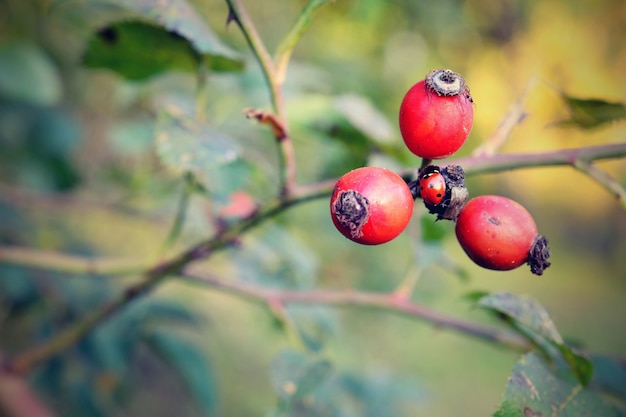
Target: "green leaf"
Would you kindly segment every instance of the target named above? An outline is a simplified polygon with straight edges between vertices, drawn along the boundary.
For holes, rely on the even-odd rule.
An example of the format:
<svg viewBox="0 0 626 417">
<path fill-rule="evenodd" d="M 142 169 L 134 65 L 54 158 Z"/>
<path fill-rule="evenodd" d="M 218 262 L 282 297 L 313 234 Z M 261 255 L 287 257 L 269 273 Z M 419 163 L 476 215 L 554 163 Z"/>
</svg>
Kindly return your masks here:
<svg viewBox="0 0 626 417">
<path fill-rule="evenodd" d="M 317 278 L 318 266 L 315 256 L 307 245 L 293 233 L 277 225 L 267 225 L 260 229 L 260 234 L 248 235 L 243 241 L 242 247 L 229 251 L 240 275 L 244 280 L 268 287 L 291 289 L 310 289 Z"/>
<path fill-rule="evenodd" d="M 610 102 L 599 99 L 582 99 L 562 94 L 561 96 L 570 114 L 568 118 L 557 123 L 557 125 L 564 126 L 573 126 L 585 129 L 590 129 L 626 118 L 626 104 L 618 102 Z"/>
<path fill-rule="evenodd" d="M 83 63 L 90 68 L 103 68 L 111 70 L 130 80 L 142 80 L 169 71 L 197 72 L 203 58 L 207 58 L 209 63 L 222 61 L 213 61 L 210 56 L 202 56 L 189 41 L 175 32 L 169 31 L 159 26 L 139 21 L 126 21 L 108 26 L 100 30 L 97 34 L 93 35 L 83 58 Z M 211 66 L 212 69 L 222 69 Z"/>
<path fill-rule="evenodd" d="M 313 16 L 316 10 L 323 5 L 329 2 L 331 0 L 310 0 L 301 11 L 290 29 L 279 44 L 275 54 L 278 69 L 279 68 L 285 69 L 289 60 L 293 50 L 310 24 Z"/>
<path fill-rule="evenodd" d="M 522 357 L 515 367 L 512 375 L 508 381 L 503 401 L 493 417 L 546 417 L 550 416 L 571 417 L 585 417 L 589 416 L 618 417 L 620 413 L 596 393 L 585 388 L 567 373 L 559 372 L 554 369 L 539 355 L 535 353 L 531 353 Z"/>
<path fill-rule="evenodd" d="M 223 66 L 232 66 L 240 68 L 241 62 L 238 53 L 223 43 L 207 24 L 203 18 L 188 0 L 135 0 L 131 2 L 120 0 L 116 2 L 123 5 L 141 16 L 159 24 L 189 40 L 193 45 L 195 50 L 202 54 L 206 54 L 220 59 Z"/>
<path fill-rule="evenodd" d="M 420 217 L 420 221 L 421 231 L 423 241 L 431 243 L 437 243 L 441 244 L 446 237 L 450 234 L 451 229 L 446 227 L 445 222 L 437 222 L 433 221 L 433 215 L 425 214 Z"/>
<path fill-rule="evenodd" d="M 0 96 L 39 105 L 53 105 L 61 99 L 62 93 L 62 84 L 59 73 L 50 58 L 36 45 L 24 42 L 0 44 Z"/>
<path fill-rule="evenodd" d="M 301 353 L 291 350 L 280 352 L 280 354 L 273 361 L 271 373 L 272 386 L 280 398 L 296 400 L 301 399 L 312 394 L 329 379 L 333 372 L 332 364 L 328 360 L 322 359 L 312 359 Z"/>
<path fill-rule="evenodd" d="M 626 400 L 626 361 L 602 355 L 593 355 L 591 358 L 594 368 L 594 375 L 591 384 L 594 388 L 613 396 Z"/>
<path fill-rule="evenodd" d="M 481 299 L 489 295 L 489 291 L 478 290 L 474 290 L 476 291 L 471 291 L 464 294 L 463 293 L 462 299 L 470 302 L 476 304 Z"/>
<path fill-rule="evenodd" d="M 544 306 L 534 299 L 524 296 L 513 294 L 506 292 L 498 292 L 486 296 L 480 299 L 478 305 L 504 314 L 518 324 L 531 331 L 550 340 L 562 344 L 563 340 L 556 328 Z"/>
<path fill-rule="evenodd" d="M 314 306 L 288 305 L 288 315 L 292 317 L 300 335 L 308 350 L 315 352 L 320 351 L 330 336 L 334 334 L 336 319 L 331 310 L 323 306 Z"/>
<path fill-rule="evenodd" d="M 442 222 L 435 222 L 432 216 L 424 212 L 420 217 L 419 222 L 419 227 L 412 228 L 410 233 L 414 263 L 421 268 L 427 268 L 436 265 L 441 265 L 445 263 L 444 258 L 445 256 L 442 244 L 444 239 L 449 233 L 450 229 Z"/>
<path fill-rule="evenodd" d="M 534 343 L 551 359 L 559 366 L 564 361 L 584 387 L 588 385 L 593 375 L 593 365 L 589 359 L 576 353 L 564 343 L 562 338 L 547 311 L 539 302 L 529 297 L 511 294 L 511 293 L 502 292 L 485 296 L 478 301 L 479 306 L 493 310 L 505 315 L 513 327 Z"/>
<path fill-rule="evenodd" d="M 169 331 L 154 329 L 144 335 L 144 340 L 152 350 L 156 353 L 179 375 L 203 416 L 218 416 L 217 388 L 213 375 L 213 371 L 206 355 L 197 347 L 196 342 Z"/>
<path fill-rule="evenodd" d="M 375 143 L 383 145 L 388 144 L 394 139 L 394 131 L 392 125 L 385 115 L 378 110 L 369 100 L 362 96 L 352 94 L 348 94 L 337 97 L 333 99 L 334 109 L 349 122 L 352 126 L 366 137 Z"/>
<path fill-rule="evenodd" d="M 193 109 L 189 108 L 188 103 L 170 101 L 163 106 L 158 118 L 156 127 L 157 153 L 162 162 L 178 174 L 190 172 L 208 189 L 217 200 L 225 201 L 232 192 L 243 187 L 250 177 L 251 165 L 240 157 L 241 151 L 234 139 L 215 129 L 204 122 L 193 119 Z"/>
</svg>

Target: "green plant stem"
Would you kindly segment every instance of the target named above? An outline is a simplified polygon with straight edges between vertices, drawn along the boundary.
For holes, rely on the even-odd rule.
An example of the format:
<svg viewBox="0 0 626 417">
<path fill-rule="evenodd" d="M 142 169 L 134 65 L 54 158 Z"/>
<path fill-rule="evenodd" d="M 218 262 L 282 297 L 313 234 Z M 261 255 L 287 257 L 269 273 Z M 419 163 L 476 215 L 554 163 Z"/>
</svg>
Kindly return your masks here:
<svg viewBox="0 0 626 417">
<path fill-rule="evenodd" d="M 453 330 L 485 340 L 527 351 L 531 346 L 527 339 L 518 333 L 473 322 L 435 310 L 424 305 L 416 303 L 406 297 L 398 296 L 394 293 L 380 293 L 356 291 L 334 291 L 330 290 L 304 291 L 279 290 L 265 288 L 251 284 L 238 281 L 228 281 L 196 272 L 185 272 L 182 276 L 191 282 L 200 284 L 241 297 L 263 302 L 269 305 L 278 302 L 282 304 L 326 304 L 374 308 L 427 321 L 438 328 Z"/>
<path fill-rule="evenodd" d="M 282 84 L 285 80 L 288 64 L 293 50 L 310 24 L 314 13 L 321 6 L 329 2 L 329 0 L 309 0 L 300 13 L 294 22 L 288 33 L 284 36 L 275 53 L 276 71 L 276 78 L 278 83 Z"/>
<path fill-rule="evenodd" d="M 229 18 L 237 23 L 261 67 L 265 79 L 268 85 L 273 111 L 281 121 L 284 128 L 288 133 L 286 115 L 283 96 L 282 82 L 277 74 L 276 66 L 241 1 L 242 0 L 226 0 L 229 7 L 230 14 Z M 279 194 L 283 199 L 287 199 L 291 192 L 296 186 L 296 165 L 295 152 L 291 138 L 287 133 L 285 135 L 277 139 L 279 154 L 280 189 Z"/>
<path fill-rule="evenodd" d="M 275 78 L 275 67 L 270 54 L 258 33 L 255 26 L 245 8 L 241 0 L 226 0 L 229 7 L 230 14 L 229 19 L 237 23 L 260 66 L 265 79 L 269 87 L 273 111 L 277 114 L 281 115 L 283 111 L 282 95 Z"/>
</svg>

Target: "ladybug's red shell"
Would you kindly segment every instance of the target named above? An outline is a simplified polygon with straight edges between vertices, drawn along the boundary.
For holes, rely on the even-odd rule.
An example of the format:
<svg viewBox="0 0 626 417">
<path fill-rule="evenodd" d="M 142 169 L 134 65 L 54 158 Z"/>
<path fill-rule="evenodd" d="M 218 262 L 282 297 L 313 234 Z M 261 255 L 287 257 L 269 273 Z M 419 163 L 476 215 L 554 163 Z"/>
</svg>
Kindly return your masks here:
<svg viewBox="0 0 626 417">
<path fill-rule="evenodd" d="M 446 189 L 445 179 L 441 173 L 437 171 L 431 172 L 424 175 L 420 178 L 420 194 L 422 198 L 427 204 L 436 205 L 442 201 L 445 195 Z"/>
</svg>

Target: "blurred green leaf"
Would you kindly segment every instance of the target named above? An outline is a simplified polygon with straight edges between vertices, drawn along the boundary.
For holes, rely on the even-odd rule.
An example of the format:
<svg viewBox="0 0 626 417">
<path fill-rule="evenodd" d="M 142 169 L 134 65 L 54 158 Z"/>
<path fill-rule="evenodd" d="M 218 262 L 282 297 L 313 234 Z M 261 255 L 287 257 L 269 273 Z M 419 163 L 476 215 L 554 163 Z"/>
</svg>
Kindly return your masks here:
<svg viewBox="0 0 626 417">
<path fill-rule="evenodd" d="M 584 388 L 581 384 L 568 373 L 559 372 L 553 368 L 539 355 L 535 353 L 530 353 L 522 357 L 515 367 L 512 375 L 508 381 L 503 401 L 493 417 L 541 417 L 552 416 L 583 417 L 591 416 L 618 417 L 619 412 L 594 392 Z"/>
<path fill-rule="evenodd" d="M 44 105 L 48 106 L 59 102 L 62 95 L 62 84 L 59 73 L 52 60 L 36 45 L 25 42 L 15 42 L 0 45 L 0 96 L 39 105 Z"/>
<path fill-rule="evenodd" d="M 223 43 L 208 25 L 203 17 L 199 14 L 190 1 L 186 0 L 135 0 L 131 2 L 120 0 L 115 1 L 120 4 L 137 13 L 143 17 L 160 24 L 170 31 L 177 33 L 191 42 L 195 50 L 202 54 L 210 55 L 219 59 L 222 66 L 240 68 L 241 62 L 239 54 Z"/>
<path fill-rule="evenodd" d="M 271 374 L 272 386 L 280 398 L 298 400 L 310 395 L 322 385 L 327 382 L 333 372 L 332 364 L 327 360 L 310 358 L 303 354 L 292 350 L 286 350 L 277 355 L 272 364 Z"/>
<path fill-rule="evenodd" d="M 451 230 L 450 228 L 447 228 L 444 222 L 438 222 L 434 221 L 434 216 L 427 214 L 425 214 L 420 217 L 420 221 L 421 231 L 423 241 L 433 243 L 440 243 L 450 234 Z"/>
<path fill-rule="evenodd" d="M 34 283 L 29 277 L 28 272 L 25 268 L 9 265 L 0 265 L 0 305 L 6 306 L 9 314 L 15 314 L 34 305 L 38 301 L 40 296 Z"/>
<path fill-rule="evenodd" d="M 383 145 L 388 144 L 394 139 L 394 131 L 392 125 L 385 115 L 381 112 L 365 97 L 353 94 L 347 94 L 333 98 L 333 108 L 342 116 L 357 130 L 370 140 L 375 143 Z"/>
<path fill-rule="evenodd" d="M 444 261 L 444 252 L 442 244 L 446 236 L 448 236 L 450 231 L 443 222 L 435 222 L 433 216 L 423 212 L 419 218 L 419 223 L 414 223 L 414 226 L 409 229 L 410 233 L 414 264 L 421 269 L 430 267 L 434 265 L 441 265 Z M 415 204 L 420 204 L 420 200 Z"/>
<path fill-rule="evenodd" d="M 135 155 L 139 156 L 151 150 L 154 140 L 154 119 L 147 119 L 120 120 L 112 127 L 108 137 L 114 150 L 126 156 Z"/>
<path fill-rule="evenodd" d="M 578 380 L 585 386 L 589 383 L 593 375 L 593 365 L 590 360 L 574 352 L 570 347 L 566 345 L 545 308 L 537 301 L 529 297 L 503 292 L 491 294 L 481 298 L 478 302 L 479 306 L 496 311 L 507 316 L 514 328 L 527 337 L 558 365 L 564 360 Z"/>
<path fill-rule="evenodd" d="M 91 336 L 94 341 L 93 347 L 95 358 L 106 369 L 113 370 L 121 376 L 127 371 L 137 345 L 141 338 L 143 333 L 156 327 L 162 326 L 166 328 L 177 327 L 184 325 L 190 326 L 198 324 L 198 320 L 194 312 L 186 306 L 177 302 L 166 300 L 151 299 L 142 301 L 132 305 L 121 314 L 104 324 Z"/>
<path fill-rule="evenodd" d="M 323 306 L 309 306 L 289 305 L 287 309 L 290 317 L 292 317 L 300 335 L 306 346 L 311 352 L 317 352 L 321 350 L 330 336 L 334 334 L 337 319 L 331 310 Z"/>
<path fill-rule="evenodd" d="M 143 80 L 163 72 L 175 70 L 191 72 L 196 72 L 200 66 L 202 58 L 200 53 L 195 50 L 190 42 L 175 32 L 168 31 L 159 26 L 138 21 L 127 21 L 108 26 L 93 35 L 89 43 L 82 62 L 89 68 L 103 68 L 111 70 L 130 80 Z"/>
<path fill-rule="evenodd" d="M 294 234 L 278 225 L 266 225 L 261 228 L 259 234 L 249 235 L 243 239 L 241 247 L 229 252 L 240 275 L 244 280 L 265 286 L 289 289 L 308 289 L 312 287 L 317 277 L 318 265 L 315 254 Z"/>
<path fill-rule="evenodd" d="M 417 382 L 414 378 L 407 378 L 397 374 L 392 374 L 379 370 L 377 371 L 367 371 L 359 373 L 346 373 L 338 375 L 337 382 L 330 387 L 334 395 L 340 394 L 349 398 L 357 405 L 352 413 L 347 413 L 347 416 L 356 417 L 401 416 L 408 414 L 404 410 L 411 410 L 408 415 L 413 415 L 415 407 L 428 401 L 428 394 Z M 345 403 L 341 402 L 342 409 L 346 408 Z"/>
<path fill-rule="evenodd" d="M 504 314 L 513 320 L 517 324 L 541 336 L 558 343 L 563 343 L 563 339 L 557 330 L 547 311 L 539 302 L 532 298 L 525 296 L 504 292 L 498 292 L 487 295 L 478 301 L 478 306 L 493 310 Z"/>
<path fill-rule="evenodd" d="M 488 296 L 489 292 L 488 291 L 476 290 L 477 291 L 472 291 L 464 294 L 462 297 L 463 299 L 475 304 L 482 298 Z"/>
<path fill-rule="evenodd" d="M 610 102 L 599 99 L 582 99 L 562 94 L 561 96 L 570 114 L 568 118 L 557 123 L 560 126 L 573 126 L 585 129 L 590 129 L 626 118 L 626 104 L 617 102 Z"/>
<path fill-rule="evenodd" d="M 295 124 L 307 130 L 307 136 L 317 135 L 320 141 L 324 141 L 324 159 L 325 169 L 322 177 L 327 178 L 340 176 L 348 170 L 363 166 L 367 163 L 373 151 L 379 151 L 401 161 L 407 158 L 394 133 L 393 126 L 384 114 L 366 97 L 354 94 L 349 94 L 337 96 L 328 96 L 307 93 L 299 95 L 297 100 L 292 101 L 293 110 L 291 114 Z"/>
<path fill-rule="evenodd" d="M 311 22 L 314 14 L 317 9 L 331 0 L 309 0 L 308 2 L 299 14 L 288 32 L 283 38 L 276 51 L 275 55 L 279 64 L 286 65 L 293 50 L 307 29 Z"/>
<path fill-rule="evenodd" d="M 594 388 L 626 401 L 626 361 L 602 355 L 592 355 L 591 358 L 594 368 L 594 375 L 591 384 Z"/>
<path fill-rule="evenodd" d="M 164 105 L 159 115 L 156 127 L 156 140 L 157 154 L 163 163 L 178 173 L 191 172 L 211 193 L 213 197 L 219 201 L 226 201 L 228 196 L 234 191 L 243 187 L 249 179 L 251 174 L 251 164 L 240 157 L 241 150 L 235 140 L 204 122 L 196 120 L 192 115 L 194 110 L 187 107 L 188 103 L 169 102 Z"/>
<path fill-rule="evenodd" d="M 143 338 L 147 345 L 153 350 L 179 375 L 202 415 L 207 417 L 219 415 L 217 395 L 217 389 L 210 363 L 206 354 L 200 350 L 195 342 L 170 331 L 153 329 L 144 334 Z"/>
</svg>

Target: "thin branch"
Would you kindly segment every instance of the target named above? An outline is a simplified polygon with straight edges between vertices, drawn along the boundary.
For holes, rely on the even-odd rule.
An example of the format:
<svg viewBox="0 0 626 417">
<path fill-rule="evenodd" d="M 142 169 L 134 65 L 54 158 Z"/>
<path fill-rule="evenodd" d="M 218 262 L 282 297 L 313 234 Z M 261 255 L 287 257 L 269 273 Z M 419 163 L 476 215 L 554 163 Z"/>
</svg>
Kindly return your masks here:
<svg viewBox="0 0 626 417">
<path fill-rule="evenodd" d="M 229 22 L 234 21 L 240 28 L 259 64 L 270 90 L 271 101 L 275 112 L 281 115 L 283 111 L 282 94 L 276 82 L 275 73 L 275 67 L 270 54 L 267 49 L 255 27 L 241 0 L 226 0 L 229 7 Z"/>
<path fill-rule="evenodd" d="M 310 24 L 314 13 L 319 8 L 331 0 L 309 0 L 296 19 L 289 31 L 284 37 L 276 50 L 275 56 L 276 68 L 276 74 L 277 82 L 281 84 L 284 82 L 289 61 L 294 48 Z"/>
<path fill-rule="evenodd" d="M 0 412 L 3 416 L 10 417 L 53 417 L 54 413 L 50 409 L 36 394 L 31 388 L 25 378 L 21 376 L 13 374 L 5 369 L 0 369 Z M 2 368 L 2 363 L 0 363 L 0 368 Z"/>
<path fill-rule="evenodd" d="M 622 143 L 610 144 L 543 152 L 533 153 L 507 154 L 500 154 L 492 156 L 472 156 L 448 161 L 445 165 L 452 164 L 461 165 L 467 174 L 477 174 L 492 173 L 510 170 L 539 167 L 540 166 L 555 166 L 568 165 L 574 167 L 578 161 L 584 161 L 589 162 L 599 160 L 616 159 L 626 157 L 626 142 Z"/>
<path fill-rule="evenodd" d="M 91 275 L 121 275 L 136 274 L 147 269 L 150 264 L 134 259 L 125 259 L 89 258 L 48 251 L 41 250 L 22 247 L 4 246 L 0 246 L 0 263 L 51 270 L 68 274 Z"/>
<path fill-rule="evenodd" d="M 611 144 L 533 153 L 507 154 L 472 156 L 441 161 L 440 165 L 461 165 L 467 175 L 494 173 L 512 170 L 532 168 L 540 166 L 561 166 L 568 165 L 574 167 L 582 161 L 590 162 L 600 160 L 618 159 L 626 157 L 626 143 Z M 315 183 L 298 186 L 297 190 L 293 193 L 293 197 L 301 197 L 309 195 L 325 196 L 331 192 L 336 182 L 336 178 Z M 400 175 L 408 176 L 414 174 L 414 168 L 408 168 L 399 172 Z"/>
<path fill-rule="evenodd" d="M 226 281 L 203 273 L 195 272 L 184 272 L 181 276 L 190 282 L 197 283 L 241 297 L 263 302 L 270 306 L 274 303 L 287 304 L 323 304 L 374 308 L 427 321 L 438 328 L 453 330 L 485 340 L 524 350 L 531 348 L 528 340 L 521 335 L 508 330 L 496 328 L 473 322 L 432 309 L 424 305 L 413 302 L 408 298 L 391 293 L 381 293 L 354 291 L 308 290 L 297 291 L 270 289 L 239 281 Z"/>
<path fill-rule="evenodd" d="M 626 191 L 619 182 L 607 173 L 588 161 L 579 160 L 574 163 L 575 168 L 589 176 L 605 188 L 609 192 L 614 195 L 624 210 L 626 210 Z"/>
<path fill-rule="evenodd" d="M 532 78 L 527 84 L 522 92 L 510 107 L 505 116 L 491 136 L 482 144 L 473 151 L 472 155 L 476 157 L 495 155 L 504 145 L 507 141 L 513 129 L 525 119 L 527 115 L 523 108 L 523 104 L 525 99 L 532 87 L 536 83 L 536 79 Z"/>
<path fill-rule="evenodd" d="M 234 237 L 227 233 L 222 233 L 210 240 L 199 244 L 182 253 L 178 256 L 170 260 L 157 265 L 145 272 L 139 282 L 129 287 L 116 298 L 100 306 L 75 324 L 60 332 L 42 344 L 19 354 L 6 363 L 7 369 L 19 374 L 24 374 L 40 363 L 47 360 L 78 342 L 97 326 L 121 310 L 135 300 L 150 293 L 156 287 L 168 276 L 177 274 L 185 266 L 199 259 L 209 256 L 213 251 L 222 249 L 232 243 Z"/>
<path fill-rule="evenodd" d="M 285 132 L 287 132 L 287 121 L 284 105 L 282 83 L 277 74 L 276 66 L 241 1 L 242 0 L 226 0 L 229 7 L 229 19 L 237 23 L 261 67 L 269 89 L 273 111 L 280 120 Z M 286 134 L 277 139 L 279 154 L 279 172 L 281 177 L 280 192 L 281 198 L 286 199 L 296 187 L 297 176 L 295 152 L 291 138 Z"/>
</svg>

